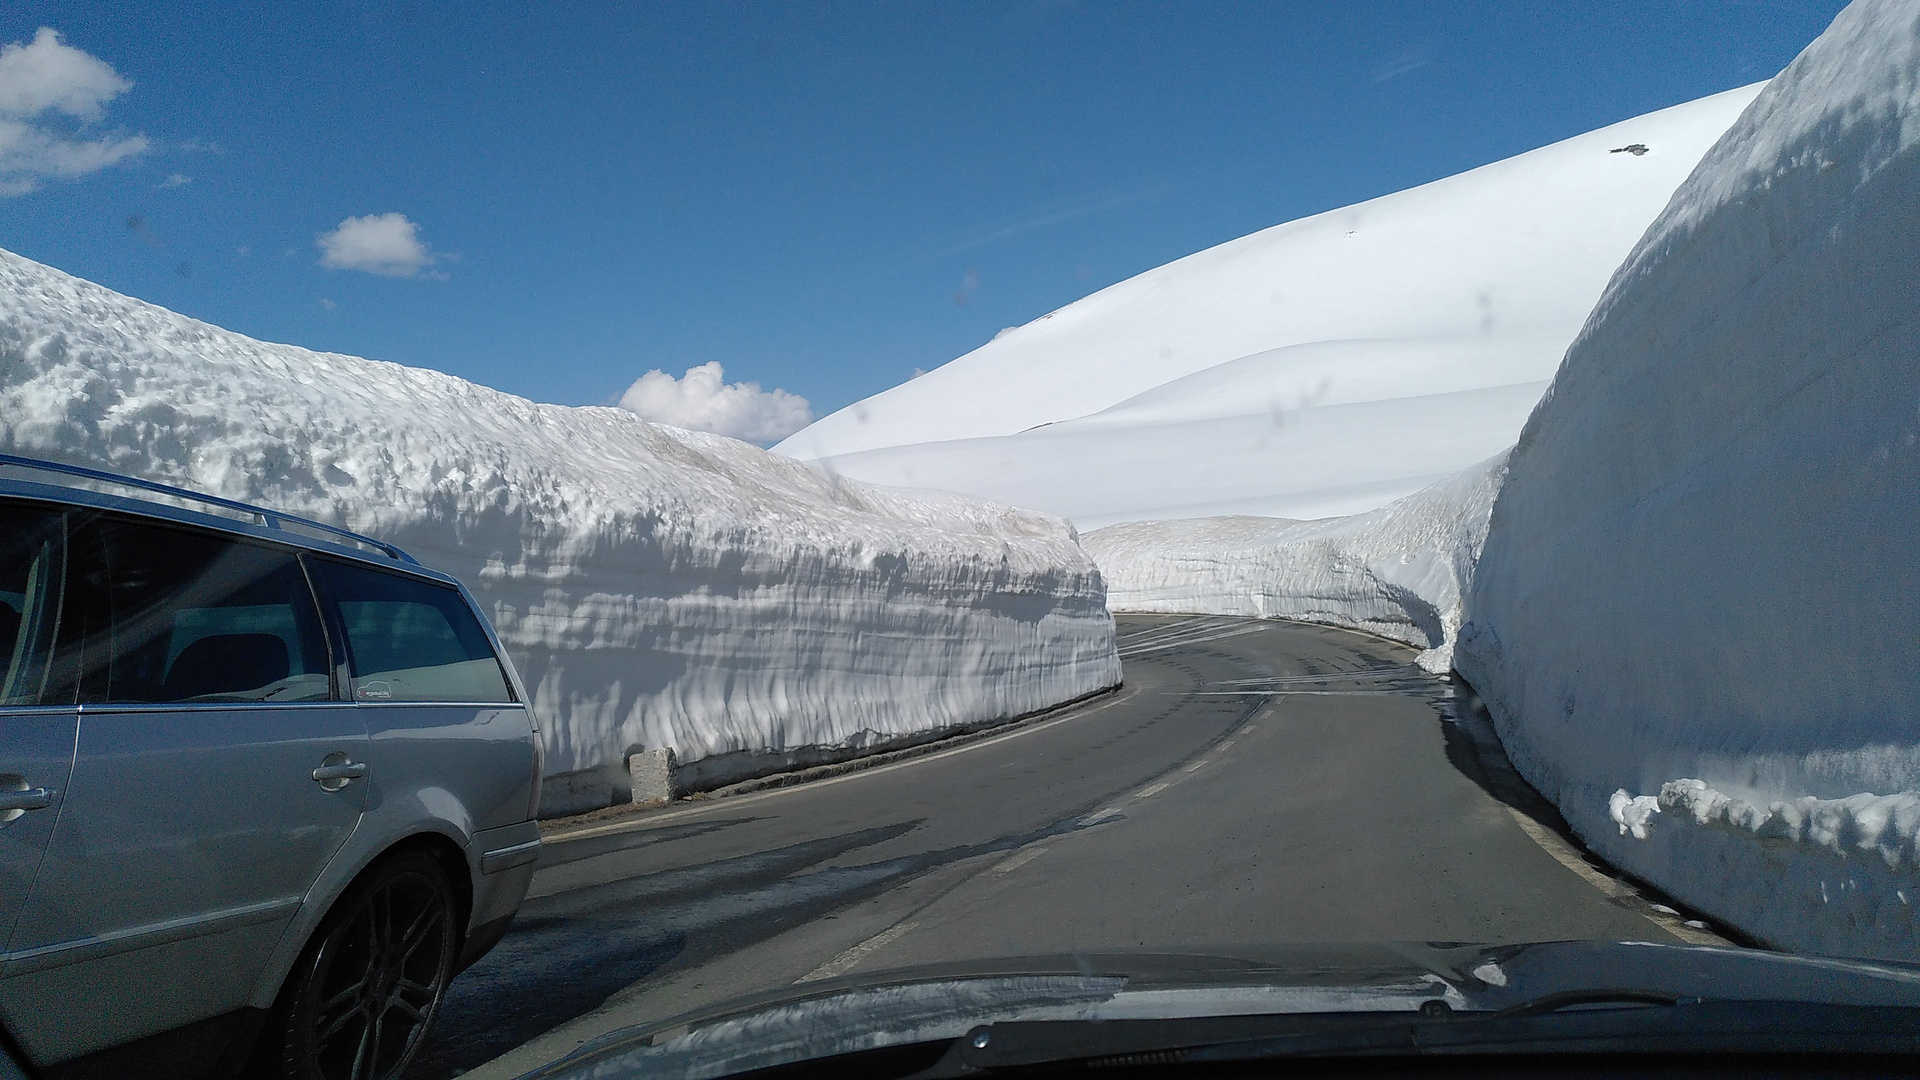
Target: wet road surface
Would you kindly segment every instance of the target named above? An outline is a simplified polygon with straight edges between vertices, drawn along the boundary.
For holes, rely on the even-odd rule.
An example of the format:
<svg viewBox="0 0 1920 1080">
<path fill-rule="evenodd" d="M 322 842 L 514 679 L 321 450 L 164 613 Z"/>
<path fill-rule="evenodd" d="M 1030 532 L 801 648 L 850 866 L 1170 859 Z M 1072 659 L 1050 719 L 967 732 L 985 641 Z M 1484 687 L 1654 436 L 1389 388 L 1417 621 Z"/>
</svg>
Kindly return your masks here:
<svg viewBox="0 0 1920 1080">
<path fill-rule="evenodd" d="M 1470 712 L 1451 684 L 1415 669 L 1412 649 L 1363 635 L 1297 623 L 1218 618 L 1121 616 L 1122 690 L 990 739 L 814 783 L 648 812 L 550 835 L 529 899 L 502 944 L 456 981 L 414 1078 L 517 1076 L 608 1030 L 803 981 L 934 961 L 1113 948 L 1368 940 L 1507 942 L 1586 937 L 1658 941 L 1719 940 L 1660 912 L 1563 841 L 1557 816 L 1511 772 L 1481 714 Z"/>
</svg>

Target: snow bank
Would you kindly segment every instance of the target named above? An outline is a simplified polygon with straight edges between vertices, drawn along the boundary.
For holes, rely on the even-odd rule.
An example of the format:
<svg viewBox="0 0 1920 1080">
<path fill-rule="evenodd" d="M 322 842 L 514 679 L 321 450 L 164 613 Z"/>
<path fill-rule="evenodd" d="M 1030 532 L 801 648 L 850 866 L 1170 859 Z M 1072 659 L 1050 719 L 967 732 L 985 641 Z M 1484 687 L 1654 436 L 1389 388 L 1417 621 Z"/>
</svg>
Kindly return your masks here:
<svg viewBox="0 0 1920 1080">
<path fill-rule="evenodd" d="M 551 812 L 604 804 L 621 793 L 625 753 L 671 746 L 697 781 L 713 783 L 1036 710 L 1115 684 L 1121 676 L 1101 579 L 1063 520 L 955 496 L 883 490 L 834 478 L 738 441 L 649 424 L 620 409 L 540 405 L 436 372 L 250 340 L 0 251 L 0 450 L 95 466 L 270 505 L 384 537 L 467 582 L 488 610 L 531 692 L 546 742 Z"/>
<path fill-rule="evenodd" d="M 1085 535 L 1081 542 L 1106 577 L 1109 607 L 1116 611 L 1197 613 L 1295 619 L 1356 628 L 1422 648 L 1418 663 L 1439 674 L 1450 669 L 1454 638 L 1461 621 L 1462 597 L 1484 540 L 1489 513 L 1505 470 L 1505 453 L 1377 510 L 1339 519 L 1303 522 L 1261 517 L 1219 517 L 1115 524 Z"/>
<path fill-rule="evenodd" d="M 1920 528 L 1920 26 L 1920 5 L 1862 0 L 1774 80 L 1707 155 L 1617 273 L 1513 452 L 1475 579 L 1455 663 L 1486 697 L 1514 762 L 1605 857 L 1758 937 L 1800 949 L 1919 960 L 1920 700 Z"/>
<path fill-rule="evenodd" d="M 775 448 L 861 480 L 958 491 L 1069 516 L 1083 530 L 1123 521 L 1252 514 L 1307 520 L 1373 510 L 1509 448 L 1614 269 L 1704 152 L 1759 90 L 1755 85 L 1662 110 L 1410 190 L 1266 229 L 1141 274 L 1001 335 L 963 358 L 815 422 Z"/>
</svg>

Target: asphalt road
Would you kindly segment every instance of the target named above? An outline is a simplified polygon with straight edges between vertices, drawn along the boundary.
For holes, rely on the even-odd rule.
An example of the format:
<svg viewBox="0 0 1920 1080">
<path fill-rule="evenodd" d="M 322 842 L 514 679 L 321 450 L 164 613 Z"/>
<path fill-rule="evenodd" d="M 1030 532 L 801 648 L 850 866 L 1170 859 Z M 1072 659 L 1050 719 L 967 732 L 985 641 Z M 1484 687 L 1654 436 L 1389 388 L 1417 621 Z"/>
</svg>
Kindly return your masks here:
<svg viewBox="0 0 1920 1080">
<path fill-rule="evenodd" d="M 805 980 L 934 961 L 1111 948 L 1373 940 L 1508 942 L 1585 937 L 1660 941 L 1713 939 L 1606 874 L 1558 835 L 1559 820 L 1512 772 L 1485 724 L 1448 682 L 1418 672 L 1410 649 L 1367 636 L 1304 624 L 1216 618 L 1121 617 L 1124 688 L 1061 714 L 955 748 L 804 785 L 667 808 L 551 834 L 530 898 L 504 942 L 456 982 L 414 1078 L 516 1076 L 606 1031 Z"/>
</svg>

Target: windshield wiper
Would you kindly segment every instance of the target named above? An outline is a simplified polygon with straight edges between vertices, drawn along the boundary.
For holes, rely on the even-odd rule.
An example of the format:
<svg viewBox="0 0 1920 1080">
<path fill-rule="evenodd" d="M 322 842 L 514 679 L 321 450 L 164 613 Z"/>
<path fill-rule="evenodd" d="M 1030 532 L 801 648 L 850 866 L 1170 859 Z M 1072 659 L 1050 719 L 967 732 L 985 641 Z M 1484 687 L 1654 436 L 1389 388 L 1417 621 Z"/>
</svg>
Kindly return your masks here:
<svg viewBox="0 0 1920 1080">
<path fill-rule="evenodd" d="M 1664 992 L 1635 989 L 1616 989 L 1594 988 L 1548 994 L 1485 1014 L 1486 1019 L 1493 1020 L 1544 1015 L 1570 1009 L 1624 1005 L 1655 1006 L 1673 1006 L 1683 1004 L 1698 1004 L 1706 1000 L 1699 997 L 1678 995 Z"/>
</svg>

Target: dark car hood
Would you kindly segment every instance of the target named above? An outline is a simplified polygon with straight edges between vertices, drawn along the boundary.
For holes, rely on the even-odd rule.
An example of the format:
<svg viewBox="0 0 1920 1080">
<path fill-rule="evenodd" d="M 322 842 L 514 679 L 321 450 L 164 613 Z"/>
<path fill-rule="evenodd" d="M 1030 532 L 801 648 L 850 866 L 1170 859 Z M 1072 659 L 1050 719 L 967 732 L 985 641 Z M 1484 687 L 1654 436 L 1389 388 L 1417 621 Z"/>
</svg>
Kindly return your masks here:
<svg viewBox="0 0 1920 1080">
<path fill-rule="evenodd" d="M 1798 956 L 1729 947 L 1574 941 L 1488 947 L 1425 943 L 1382 943 L 1217 949 L 1181 953 L 1130 951 L 1041 956 L 925 966 L 802 984 L 604 1036 L 525 1078 L 709 1077 L 885 1047 L 956 1039 L 981 1025 L 1054 1021 L 1129 1020 L 1307 1014 L 1486 1013 L 1554 1001 L 1664 999 L 1920 1008 L 1920 965 Z"/>
</svg>

